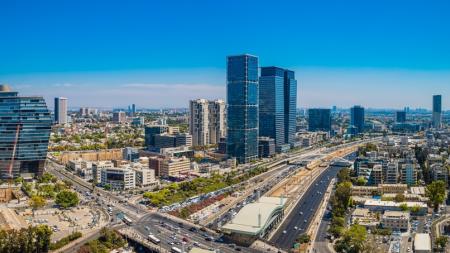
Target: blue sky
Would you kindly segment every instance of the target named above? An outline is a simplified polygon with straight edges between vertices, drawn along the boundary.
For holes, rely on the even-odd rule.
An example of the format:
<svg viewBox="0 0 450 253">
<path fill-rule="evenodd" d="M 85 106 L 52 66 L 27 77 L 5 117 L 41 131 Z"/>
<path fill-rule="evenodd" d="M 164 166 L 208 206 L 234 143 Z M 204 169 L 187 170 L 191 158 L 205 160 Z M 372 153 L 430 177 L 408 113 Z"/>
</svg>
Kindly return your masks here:
<svg viewBox="0 0 450 253">
<path fill-rule="evenodd" d="M 96 1 L 92 0 L 64 1 L 57 0 L 27 1 L 4 0 L 0 2 L 0 83 L 8 83 L 24 94 L 39 94 L 49 98 L 59 95 L 69 97 L 71 106 L 122 106 L 135 102 L 139 107 L 187 106 L 189 99 L 198 97 L 225 98 L 225 57 L 230 54 L 249 53 L 259 56 L 261 66 L 274 65 L 294 69 L 299 83 L 299 106 L 347 106 L 361 104 L 370 107 L 431 107 L 431 94 L 439 93 L 444 95 L 444 107 L 449 108 L 450 86 L 450 1 L 381 0 L 375 1 L 248 1 Z"/>
</svg>

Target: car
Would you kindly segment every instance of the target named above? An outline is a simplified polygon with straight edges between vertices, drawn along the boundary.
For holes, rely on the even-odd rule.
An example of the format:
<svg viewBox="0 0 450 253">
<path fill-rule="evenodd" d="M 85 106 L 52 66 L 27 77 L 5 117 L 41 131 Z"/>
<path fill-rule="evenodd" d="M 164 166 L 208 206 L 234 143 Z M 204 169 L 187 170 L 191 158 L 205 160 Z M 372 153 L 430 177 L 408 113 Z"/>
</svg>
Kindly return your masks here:
<svg viewBox="0 0 450 253">
<path fill-rule="evenodd" d="M 206 237 L 205 240 L 207 241 L 211 241 L 213 240 L 209 237 Z"/>
<path fill-rule="evenodd" d="M 296 226 L 295 225 L 294 230 L 297 230 L 299 228 Z"/>
<path fill-rule="evenodd" d="M 237 247 L 239 248 L 235 248 L 236 251 L 241 251 L 241 248 Z"/>
<path fill-rule="evenodd" d="M 307 220 L 305 218 L 304 223 L 307 223 Z"/>
<path fill-rule="evenodd" d="M 286 234 L 288 232 L 285 230 L 283 230 L 283 234 Z"/>
<path fill-rule="evenodd" d="M 303 212 L 301 210 L 299 214 L 302 215 L 303 215 Z"/>
</svg>

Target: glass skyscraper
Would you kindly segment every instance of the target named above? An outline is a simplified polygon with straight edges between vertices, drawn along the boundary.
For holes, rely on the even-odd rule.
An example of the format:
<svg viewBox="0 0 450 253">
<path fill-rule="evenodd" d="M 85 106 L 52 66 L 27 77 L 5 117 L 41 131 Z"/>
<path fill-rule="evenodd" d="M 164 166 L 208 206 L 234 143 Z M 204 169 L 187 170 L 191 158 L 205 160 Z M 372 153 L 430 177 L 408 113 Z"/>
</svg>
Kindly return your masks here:
<svg viewBox="0 0 450 253">
<path fill-rule="evenodd" d="M 442 96 L 440 95 L 434 95 L 433 98 L 433 102 L 432 121 L 432 126 L 435 128 L 441 128 L 442 122 Z"/>
<path fill-rule="evenodd" d="M 320 131 L 331 132 L 331 110 L 329 109 L 320 109 L 314 108 L 308 110 L 308 130 L 311 131 Z"/>
<path fill-rule="evenodd" d="M 67 109 L 68 105 L 67 104 L 67 98 L 61 97 L 56 97 L 54 100 L 54 119 L 55 123 L 60 124 L 65 124 L 68 122 Z"/>
<path fill-rule="evenodd" d="M 294 71 L 289 70 L 285 70 L 284 75 L 284 102 L 285 124 L 285 143 L 293 145 L 295 140 L 296 126 L 296 118 L 297 96 L 297 82 L 295 79 L 295 75 Z"/>
<path fill-rule="evenodd" d="M 36 175 L 41 175 L 43 171 L 48 149 L 48 145 L 52 122 L 52 118 L 43 97 L 22 97 L 18 96 L 18 92 L 11 91 L 9 87 L 5 85 L 0 85 L 0 178 L 7 179 L 11 176 L 14 178 L 18 177 L 21 173 L 32 173 Z"/>
<path fill-rule="evenodd" d="M 285 117 L 284 109 L 285 105 L 284 100 L 284 69 L 276 67 L 261 67 L 261 76 L 259 80 L 259 135 L 273 138 L 275 140 L 275 144 L 277 148 L 285 144 L 285 125 L 284 115 Z"/>
<path fill-rule="evenodd" d="M 357 134 L 362 133 L 364 132 L 365 122 L 365 114 L 364 107 L 359 106 L 355 106 L 351 108 L 351 125 L 355 127 L 356 128 L 356 132 Z"/>
<path fill-rule="evenodd" d="M 258 99 L 259 95 L 258 86 L 259 81 L 258 74 L 258 57 L 247 54 L 227 57 L 227 154 L 235 158 L 241 163 L 246 163 L 258 158 Z"/>
<path fill-rule="evenodd" d="M 261 76 L 259 80 L 259 135 L 273 138 L 278 151 L 283 150 L 287 145 L 287 150 L 295 137 L 296 123 L 296 82 L 293 70 L 292 71 L 277 67 L 263 67 L 261 70 Z"/>
</svg>

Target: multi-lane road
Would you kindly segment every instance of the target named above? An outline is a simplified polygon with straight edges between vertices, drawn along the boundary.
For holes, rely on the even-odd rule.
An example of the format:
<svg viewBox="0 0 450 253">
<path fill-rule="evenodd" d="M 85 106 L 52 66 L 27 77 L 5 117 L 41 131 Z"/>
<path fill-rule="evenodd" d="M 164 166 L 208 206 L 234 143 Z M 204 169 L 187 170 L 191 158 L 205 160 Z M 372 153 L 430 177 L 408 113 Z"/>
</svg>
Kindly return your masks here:
<svg viewBox="0 0 450 253">
<path fill-rule="evenodd" d="M 329 167 L 320 175 L 316 179 L 306 191 L 293 209 L 280 226 L 275 235 L 271 239 L 272 242 L 279 247 L 285 249 L 291 248 L 300 234 L 305 233 L 321 203 L 328 186 L 333 178 L 335 178 L 338 172 L 342 168 L 338 167 Z"/>
</svg>

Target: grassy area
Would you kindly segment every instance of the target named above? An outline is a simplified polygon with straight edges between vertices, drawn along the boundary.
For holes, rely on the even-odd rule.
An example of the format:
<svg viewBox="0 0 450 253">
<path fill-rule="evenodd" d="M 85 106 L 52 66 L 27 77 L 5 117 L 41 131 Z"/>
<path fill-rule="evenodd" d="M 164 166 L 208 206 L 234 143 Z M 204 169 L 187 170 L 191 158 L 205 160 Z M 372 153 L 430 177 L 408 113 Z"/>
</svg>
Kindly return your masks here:
<svg viewBox="0 0 450 253">
<path fill-rule="evenodd" d="M 220 175 L 216 174 L 208 178 L 197 178 L 187 182 L 173 183 L 156 192 L 146 192 L 143 196 L 149 200 L 152 206 L 160 207 L 183 201 L 191 197 L 215 191 L 242 182 L 267 171 L 268 169 L 264 167 L 257 167 L 238 176 L 234 173 L 230 173 L 225 175 Z"/>
<path fill-rule="evenodd" d="M 70 242 L 82 237 L 82 233 L 80 232 L 75 232 L 63 238 L 55 243 L 51 243 L 50 246 L 50 250 L 54 250 L 59 249 L 66 245 L 70 243 Z"/>
</svg>

